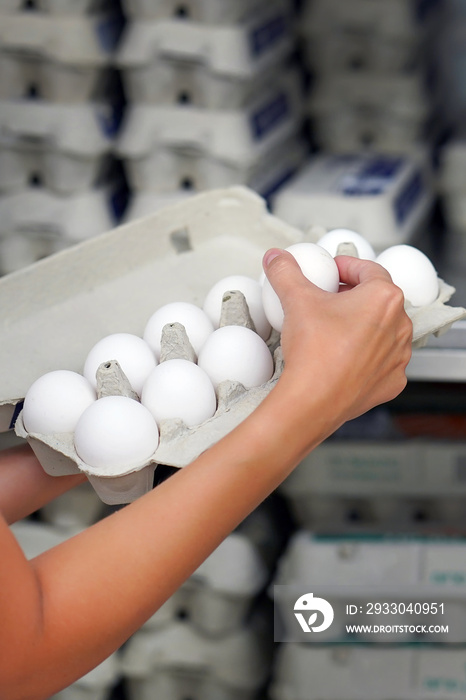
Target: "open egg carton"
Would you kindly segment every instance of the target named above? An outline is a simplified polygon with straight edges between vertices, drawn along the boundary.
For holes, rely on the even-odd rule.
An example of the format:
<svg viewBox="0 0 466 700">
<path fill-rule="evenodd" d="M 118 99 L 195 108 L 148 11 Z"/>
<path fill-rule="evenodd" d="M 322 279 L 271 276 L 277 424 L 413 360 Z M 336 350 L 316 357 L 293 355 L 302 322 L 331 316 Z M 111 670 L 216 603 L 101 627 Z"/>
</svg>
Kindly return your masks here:
<svg viewBox="0 0 466 700">
<path fill-rule="evenodd" d="M 152 488 L 157 464 L 183 468 L 229 432 L 257 407 L 278 381 L 283 366 L 278 336 L 272 334 L 268 344 L 274 355 L 274 376 L 265 384 L 248 389 L 236 382 L 225 381 L 218 387 L 218 407 L 215 416 L 190 429 L 179 419 L 161 421 L 159 445 L 148 462 L 135 468 L 128 466 L 111 473 L 91 468 L 80 460 L 74 447 L 73 434 L 27 434 L 22 421 L 21 402 L 32 383 L 45 372 L 61 368 L 82 372 L 85 357 L 90 348 L 105 335 L 123 331 L 140 335 L 154 310 L 169 302 L 182 300 L 202 306 L 207 291 L 222 277 L 238 274 L 260 279 L 263 253 L 270 247 L 285 247 L 306 239 L 303 233 L 268 213 L 264 200 L 245 187 L 237 187 L 203 193 L 161 210 L 154 215 L 128 224 L 61 252 L 0 280 L 0 309 L 0 358 L 2 395 L 0 406 L 0 429 L 14 428 L 18 435 L 29 441 L 45 471 L 56 476 L 84 471 L 104 502 L 111 504 L 129 502 Z M 422 343 L 429 335 L 446 329 L 457 319 L 466 315 L 466 309 L 447 306 L 445 292 L 433 305 L 413 313 L 415 342 Z M 237 323 L 245 324 L 249 315 L 240 302 Z"/>
<path fill-rule="evenodd" d="M 269 4 L 264 4 L 246 21 L 235 24 L 208 24 L 196 21 L 181 21 L 168 17 L 155 20 L 143 19 L 133 21 L 125 30 L 116 58 L 116 63 L 121 70 L 123 83 L 130 101 L 152 104 L 188 104 L 211 109 L 235 109 L 269 85 L 271 77 L 275 80 L 277 67 L 285 61 L 293 49 L 293 33 L 288 10 L 282 0 L 276 0 Z M 150 6 L 156 8 L 157 2 Z"/>
<path fill-rule="evenodd" d="M 115 132 L 115 110 L 107 103 L 60 104 L 31 100 L 2 100 L 0 104 L 0 192 L 27 187 L 30 181 L 36 179 L 52 190 L 65 194 L 91 188 L 100 178 L 111 150 L 113 136 Z"/>
<path fill-rule="evenodd" d="M 122 26 L 121 18 L 114 13 L 74 16 L 60 16 L 37 12 L 17 12 L 0 16 L 0 99 L 18 99 L 30 96 L 58 102 L 79 103 L 109 92 L 111 56 L 120 35 Z"/>
</svg>

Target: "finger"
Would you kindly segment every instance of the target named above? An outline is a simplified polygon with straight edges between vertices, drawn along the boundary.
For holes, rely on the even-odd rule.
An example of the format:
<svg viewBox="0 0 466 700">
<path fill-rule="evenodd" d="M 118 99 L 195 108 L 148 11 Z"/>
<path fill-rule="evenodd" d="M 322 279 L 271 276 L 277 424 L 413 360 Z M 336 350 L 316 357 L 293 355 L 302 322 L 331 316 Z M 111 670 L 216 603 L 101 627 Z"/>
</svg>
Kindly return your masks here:
<svg viewBox="0 0 466 700">
<path fill-rule="evenodd" d="M 340 281 L 352 287 L 376 279 L 384 279 L 388 281 L 393 281 L 387 270 L 377 263 L 373 261 L 358 258 L 350 256 L 336 256 L 335 261 L 338 267 L 340 276 Z"/>
<path fill-rule="evenodd" d="M 296 285 L 305 282 L 311 284 L 304 275 L 297 261 L 288 251 L 274 248 L 266 252 L 263 259 L 263 265 L 267 278 L 275 291 L 281 298 L 288 295 L 288 293 L 295 293 L 296 289 Z"/>
</svg>

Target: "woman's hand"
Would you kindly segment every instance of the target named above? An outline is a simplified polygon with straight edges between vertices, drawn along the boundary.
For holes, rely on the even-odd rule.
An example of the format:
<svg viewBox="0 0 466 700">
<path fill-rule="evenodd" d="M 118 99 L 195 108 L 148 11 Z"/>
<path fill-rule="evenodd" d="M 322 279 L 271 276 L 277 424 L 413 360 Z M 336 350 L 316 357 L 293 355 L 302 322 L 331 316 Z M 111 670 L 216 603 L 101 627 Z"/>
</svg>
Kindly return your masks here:
<svg viewBox="0 0 466 700">
<path fill-rule="evenodd" d="M 285 368 L 280 382 L 288 384 L 302 409 L 315 411 L 315 396 L 332 400 L 336 423 L 340 424 L 363 413 L 377 405 L 393 399 L 404 389 L 407 381 L 405 371 L 411 356 L 412 324 L 404 309 L 404 299 L 402 291 L 394 285 L 388 272 L 377 263 L 348 256 L 338 256 L 335 260 L 338 266 L 342 284 L 340 293 L 332 293 L 321 290 L 304 277 L 297 262 L 289 252 L 272 248 L 264 257 L 264 266 L 267 276 L 281 301 L 285 316 L 281 339 Z"/>
</svg>

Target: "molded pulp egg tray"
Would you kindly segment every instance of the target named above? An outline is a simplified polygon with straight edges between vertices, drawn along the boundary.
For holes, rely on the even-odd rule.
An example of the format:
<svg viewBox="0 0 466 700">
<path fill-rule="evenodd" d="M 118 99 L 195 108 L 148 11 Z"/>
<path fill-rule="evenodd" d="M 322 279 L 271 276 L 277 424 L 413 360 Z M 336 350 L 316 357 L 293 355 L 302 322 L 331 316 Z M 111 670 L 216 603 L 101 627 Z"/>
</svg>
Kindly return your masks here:
<svg viewBox="0 0 466 700">
<path fill-rule="evenodd" d="M 218 409 L 214 416 L 195 428 L 189 428 L 177 419 L 160 422 L 160 444 L 147 465 L 110 474 L 92 468 L 82 462 L 76 454 L 72 434 L 28 435 L 22 421 L 21 402 L 33 381 L 46 372 L 58 369 L 69 369 L 82 373 L 84 361 L 91 347 L 104 336 L 118 332 L 127 332 L 141 336 L 148 318 L 161 306 L 173 301 L 187 301 L 202 307 L 205 296 L 214 283 L 227 275 L 242 274 L 258 279 L 262 270 L 262 256 L 269 247 L 285 247 L 306 239 L 305 234 L 268 213 L 264 200 L 250 190 L 239 187 L 208 191 L 86 241 L 0 279 L 0 431 L 15 427 L 16 434 L 28 440 L 46 472 L 56 476 L 84 471 L 103 502 L 111 504 L 130 502 L 152 488 L 157 465 L 184 467 L 230 431 L 255 409 L 277 382 L 282 366 L 279 339 L 273 334 L 269 342 L 275 361 L 275 374 L 266 384 L 246 390 L 240 383 L 227 381 L 218 388 Z M 414 345 L 423 345 L 430 335 L 444 332 L 457 320 L 466 316 L 466 309 L 449 307 L 446 303 L 455 290 L 442 282 L 438 299 L 427 308 L 406 308 L 414 324 Z"/>
</svg>

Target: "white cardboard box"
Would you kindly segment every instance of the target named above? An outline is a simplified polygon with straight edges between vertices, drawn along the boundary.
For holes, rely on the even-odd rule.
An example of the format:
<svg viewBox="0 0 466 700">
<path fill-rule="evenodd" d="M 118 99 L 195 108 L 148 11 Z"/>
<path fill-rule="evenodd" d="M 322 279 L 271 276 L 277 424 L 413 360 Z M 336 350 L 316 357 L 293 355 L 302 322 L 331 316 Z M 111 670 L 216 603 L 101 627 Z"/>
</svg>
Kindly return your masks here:
<svg viewBox="0 0 466 700">
<path fill-rule="evenodd" d="M 430 648 L 418 646 L 402 647 L 391 645 L 382 649 L 371 645 L 320 646 L 301 644 L 284 644 L 280 647 L 270 692 L 271 700 L 454 700 L 463 700 L 466 696 L 464 684 L 464 650 L 460 648 Z"/>
<path fill-rule="evenodd" d="M 391 245 L 408 242 L 424 221 L 433 201 L 433 189 L 430 169 L 422 155 L 384 155 L 376 153 L 322 155 L 311 158 L 308 162 L 277 195 L 273 208 L 275 215 L 304 231 L 313 225 L 327 228 L 347 228 L 355 230 L 366 238 L 378 252 Z"/>
</svg>

